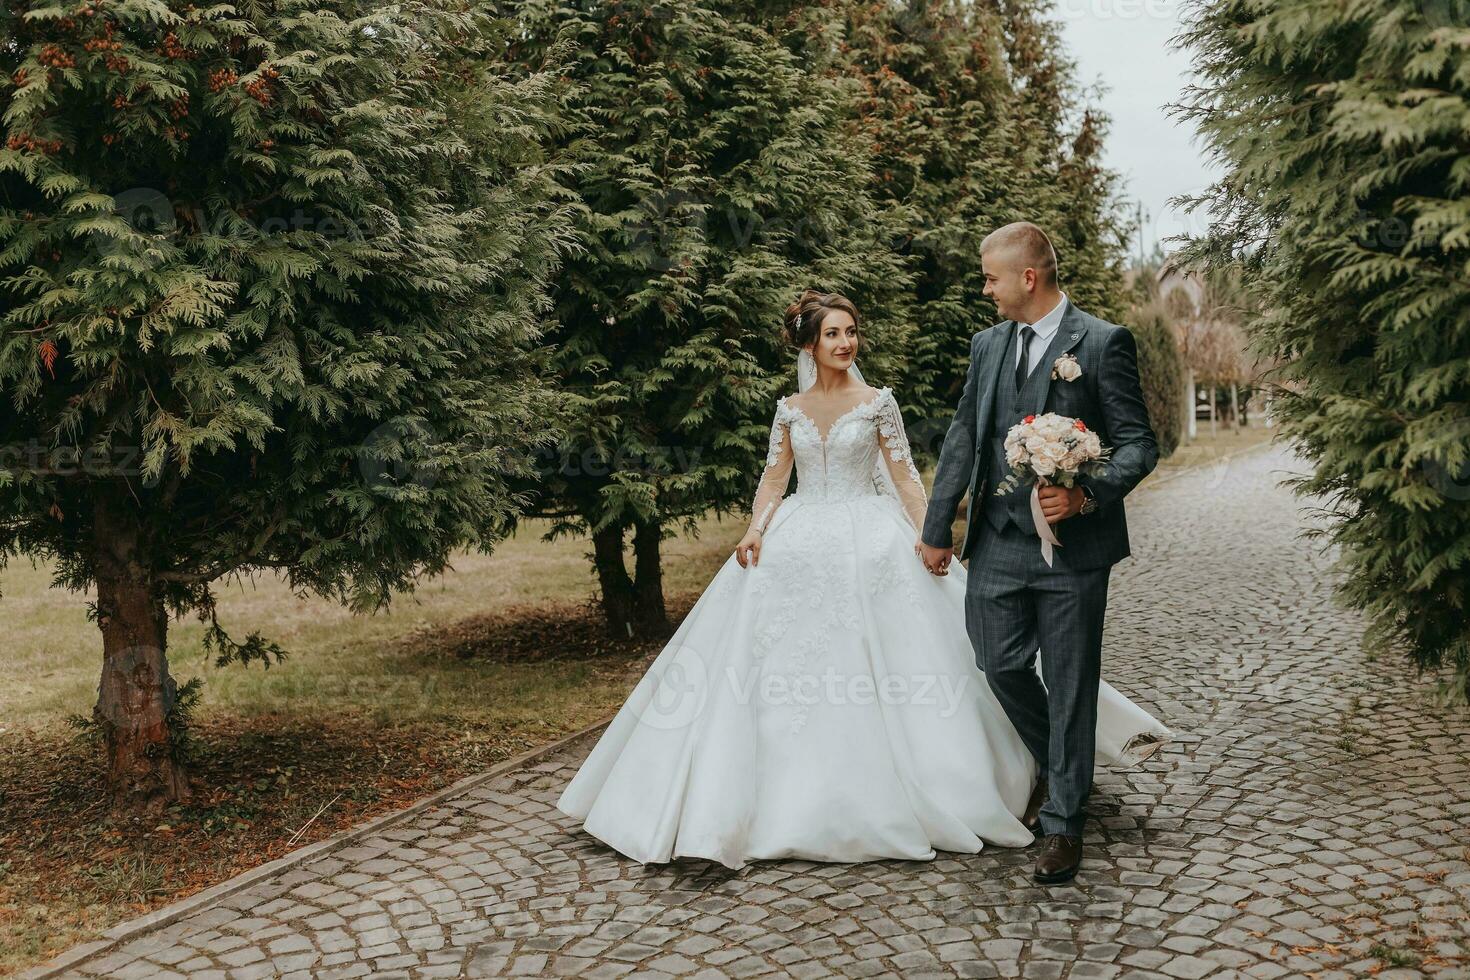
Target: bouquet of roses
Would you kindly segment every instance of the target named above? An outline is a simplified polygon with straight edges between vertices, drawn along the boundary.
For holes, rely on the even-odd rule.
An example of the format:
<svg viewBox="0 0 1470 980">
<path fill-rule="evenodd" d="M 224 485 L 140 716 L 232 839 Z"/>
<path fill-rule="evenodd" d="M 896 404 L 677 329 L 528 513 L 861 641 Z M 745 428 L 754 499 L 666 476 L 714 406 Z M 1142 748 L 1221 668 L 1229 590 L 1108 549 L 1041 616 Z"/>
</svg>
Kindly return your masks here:
<svg viewBox="0 0 1470 980">
<path fill-rule="evenodd" d="M 1033 520 L 1041 539 L 1042 554 L 1048 565 L 1052 564 L 1054 547 L 1060 547 L 1060 542 L 1043 516 L 1039 499 L 1039 488 L 1050 484 L 1073 488 L 1082 474 L 1097 472 L 1110 452 L 1102 446 L 1097 434 L 1088 430 L 1083 421 L 1051 413 L 1038 416 L 1030 415 L 1009 429 L 1004 445 L 1007 463 L 1013 472 L 996 488 L 996 495 L 1005 496 L 1026 483 L 1032 485 L 1031 506 Z"/>
</svg>

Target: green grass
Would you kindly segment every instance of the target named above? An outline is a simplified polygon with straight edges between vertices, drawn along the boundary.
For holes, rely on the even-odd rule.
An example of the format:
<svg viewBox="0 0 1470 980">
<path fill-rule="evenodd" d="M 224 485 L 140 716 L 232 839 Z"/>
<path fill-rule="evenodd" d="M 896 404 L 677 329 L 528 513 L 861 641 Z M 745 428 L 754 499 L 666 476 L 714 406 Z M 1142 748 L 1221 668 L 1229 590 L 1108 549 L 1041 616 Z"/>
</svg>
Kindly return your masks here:
<svg viewBox="0 0 1470 980">
<path fill-rule="evenodd" d="M 1409 951 L 1396 949 L 1381 943 L 1370 948 L 1369 955 L 1379 959 L 1391 967 L 1400 968 L 1412 967 L 1418 965 L 1421 961 L 1419 956 Z"/>
<path fill-rule="evenodd" d="M 204 678 L 203 700 L 195 717 L 204 720 L 214 715 L 310 714 L 320 710 L 372 715 L 384 722 L 406 723 L 450 714 L 493 717 L 510 722 L 556 715 L 576 699 L 590 672 L 585 662 L 501 663 L 494 659 L 443 655 L 432 650 L 435 633 L 469 618 L 528 610 L 556 611 L 588 602 L 595 588 L 585 540 L 564 539 L 550 544 L 539 541 L 545 522 L 531 521 L 492 555 L 463 554 L 453 571 L 400 598 L 384 613 L 358 616 L 326 600 L 296 596 L 276 577 L 219 585 L 221 623 L 236 636 L 258 630 L 290 651 L 286 661 L 263 670 L 262 666 L 215 668 L 200 644 L 204 626 L 191 619 L 170 624 L 169 666 L 180 685 L 195 676 Z M 21 728 L 36 729 L 60 725 L 69 714 L 90 712 L 100 668 L 100 636 L 86 618 L 87 597 L 51 588 L 51 569 L 19 561 L 0 573 L 0 606 L 7 628 L 7 682 L 0 690 L 0 739 Z M 703 522 L 701 539 L 677 538 L 664 542 L 666 589 L 671 594 L 702 589 L 737 540 L 744 524 L 728 518 Z"/>
</svg>

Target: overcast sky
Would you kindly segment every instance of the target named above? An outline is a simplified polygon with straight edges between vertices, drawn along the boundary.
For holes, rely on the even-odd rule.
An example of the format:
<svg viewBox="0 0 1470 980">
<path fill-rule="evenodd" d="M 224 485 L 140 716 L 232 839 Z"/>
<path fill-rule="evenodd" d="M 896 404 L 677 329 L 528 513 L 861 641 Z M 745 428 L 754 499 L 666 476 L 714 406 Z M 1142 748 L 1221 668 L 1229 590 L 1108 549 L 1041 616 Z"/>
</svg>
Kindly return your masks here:
<svg viewBox="0 0 1470 980">
<path fill-rule="evenodd" d="M 1094 101 L 1110 115 L 1113 124 L 1105 145 L 1105 165 L 1123 175 L 1122 194 L 1130 201 L 1141 201 L 1144 209 L 1144 247 L 1186 231 L 1203 230 L 1189 227 L 1200 222 L 1199 212 L 1189 217 L 1168 208 L 1165 202 L 1173 195 L 1198 192 L 1210 184 L 1210 170 L 1192 139 L 1192 127 L 1172 119 L 1162 107 L 1177 100 L 1189 77 L 1190 60 L 1186 52 L 1171 50 L 1169 41 L 1180 29 L 1183 12 L 1180 0 L 1053 0 L 1072 59 L 1077 62 L 1079 79 L 1084 85 L 1100 85 L 1105 89 Z"/>
</svg>

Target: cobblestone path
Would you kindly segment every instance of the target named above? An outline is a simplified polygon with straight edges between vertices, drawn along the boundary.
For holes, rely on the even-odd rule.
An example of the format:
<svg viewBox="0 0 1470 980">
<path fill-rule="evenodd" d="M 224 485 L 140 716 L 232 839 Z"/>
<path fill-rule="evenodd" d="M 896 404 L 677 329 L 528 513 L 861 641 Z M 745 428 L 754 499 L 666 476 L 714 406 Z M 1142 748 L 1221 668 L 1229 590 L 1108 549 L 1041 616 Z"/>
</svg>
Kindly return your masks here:
<svg viewBox="0 0 1470 980">
<path fill-rule="evenodd" d="M 573 975 L 581 977 L 926 976 L 1058 978 L 1282 976 L 1470 976 L 1470 713 L 1437 709 L 1398 663 L 1367 661 L 1358 648 L 1359 625 L 1330 604 L 1327 557 L 1294 536 L 1308 513 L 1276 481 L 1299 462 L 1272 448 L 1141 490 L 1129 502 L 1135 555 L 1113 573 L 1104 676 L 1172 725 L 1181 738 L 1138 770 L 1100 773 L 1091 803 L 1084 868 L 1073 885 L 1048 890 L 1032 883 L 1032 851 L 997 848 L 931 861 L 825 866 L 804 862 L 753 864 L 738 874 L 701 861 L 646 868 L 625 860 L 571 827 L 552 805 L 589 741 L 232 896 L 73 968 L 69 975 L 127 978 Z"/>
</svg>

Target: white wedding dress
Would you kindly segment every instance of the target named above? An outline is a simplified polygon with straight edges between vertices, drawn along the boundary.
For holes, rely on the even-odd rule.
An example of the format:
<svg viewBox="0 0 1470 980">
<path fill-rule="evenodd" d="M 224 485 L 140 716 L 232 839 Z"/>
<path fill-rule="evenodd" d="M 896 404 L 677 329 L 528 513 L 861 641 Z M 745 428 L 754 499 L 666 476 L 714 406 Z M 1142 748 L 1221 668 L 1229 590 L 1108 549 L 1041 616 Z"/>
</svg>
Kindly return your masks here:
<svg viewBox="0 0 1470 980">
<path fill-rule="evenodd" d="M 779 399 L 751 526 L 765 528 L 758 566 L 742 567 L 731 554 L 653 663 L 559 798 L 558 806 L 598 839 L 639 862 L 665 862 L 680 856 L 710 859 L 737 870 L 750 860 L 787 858 L 846 863 L 887 858 L 928 860 L 939 850 L 976 853 L 984 843 L 1024 847 L 1034 839 L 1021 821 L 1038 769 L 977 667 L 964 620 L 966 569 L 954 560 L 947 576 L 930 575 L 913 549 L 927 504 L 893 393 L 885 387 L 822 427 L 801 409 Z M 1104 682 L 1099 701 L 1097 760 L 1106 763 L 1134 761 L 1169 738 L 1168 729 Z M 794 461 L 799 489 L 783 499 Z"/>
</svg>

